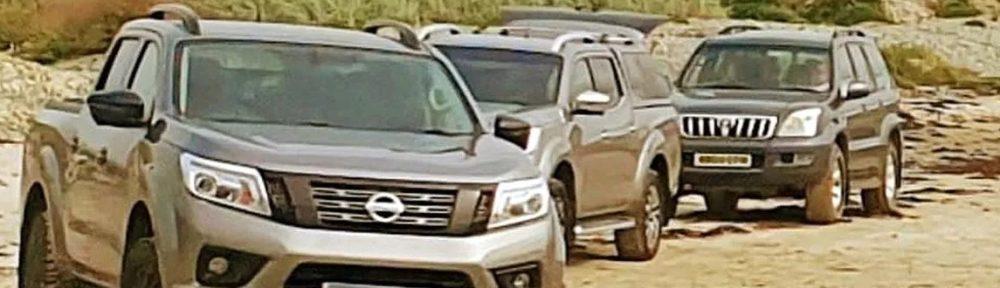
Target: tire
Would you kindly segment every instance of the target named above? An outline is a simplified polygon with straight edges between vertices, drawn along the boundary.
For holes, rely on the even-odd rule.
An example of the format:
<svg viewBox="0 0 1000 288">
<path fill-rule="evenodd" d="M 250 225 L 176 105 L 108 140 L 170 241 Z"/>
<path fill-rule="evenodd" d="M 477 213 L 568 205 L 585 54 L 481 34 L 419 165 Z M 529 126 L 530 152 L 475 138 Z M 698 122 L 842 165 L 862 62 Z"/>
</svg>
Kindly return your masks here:
<svg viewBox="0 0 1000 288">
<path fill-rule="evenodd" d="M 880 187 L 873 189 L 866 189 L 862 190 L 862 202 L 865 213 L 870 216 L 883 215 L 890 215 L 897 212 L 897 201 L 901 184 L 901 162 L 898 144 L 899 142 L 892 140 L 889 146 L 886 155 L 883 157 L 881 173 L 882 179 Z"/>
<path fill-rule="evenodd" d="M 653 259 L 658 252 L 662 230 L 661 218 L 662 193 L 669 193 L 664 181 L 658 173 L 650 171 L 647 175 L 643 191 L 643 203 L 635 205 L 631 212 L 636 222 L 636 226 L 629 229 L 615 231 L 615 243 L 619 258 L 628 261 L 645 261 Z"/>
<path fill-rule="evenodd" d="M 845 158 L 842 150 L 839 146 L 835 146 L 831 151 L 830 158 L 828 162 L 830 166 L 826 176 L 816 183 L 811 183 L 807 189 L 806 194 L 805 217 L 807 222 L 817 224 L 829 224 L 838 221 L 842 216 L 847 203 L 849 192 L 849 181 L 846 158 Z"/>
<path fill-rule="evenodd" d="M 31 213 L 26 215 L 24 225 L 22 229 L 21 243 L 19 254 L 18 279 L 18 288 L 45 288 L 61 286 L 59 273 L 53 251 L 51 235 L 49 231 L 49 222 L 45 211 L 28 211 Z"/>
<path fill-rule="evenodd" d="M 707 192 L 703 195 L 708 215 L 713 218 L 726 219 L 733 219 L 738 217 L 737 213 L 739 198 L 738 194 L 725 191 L 715 191 L 711 192 Z"/>
<path fill-rule="evenodd" d="M 158 288 L 162 287 L 160 275 L 158 267 L 158 258 L 153 238 L 149 237 L 145 238 L 138 238 L 127 244 L 122 271 L 121 287 L 150 288 Z"/>
<path fill-rule="evenodd" d="M 575 243 L 575 233 L 574 228 L 576 224 L 575 205 L 570 199 L 569 195 L 569 191 L 563 181 L 558 179 L 553 178 L 548 181 L 548 183 L 551 195 L 556 207 L 560 224 L 563 230 L 566 256 L 568 257 Z"/>
</svg>

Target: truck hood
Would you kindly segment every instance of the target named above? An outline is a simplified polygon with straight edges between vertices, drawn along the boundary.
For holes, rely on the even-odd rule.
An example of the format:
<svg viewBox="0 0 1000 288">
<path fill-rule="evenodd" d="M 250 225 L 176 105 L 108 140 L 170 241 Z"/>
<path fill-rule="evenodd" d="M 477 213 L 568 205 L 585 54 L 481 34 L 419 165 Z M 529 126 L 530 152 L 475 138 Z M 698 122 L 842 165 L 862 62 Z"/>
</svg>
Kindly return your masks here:
<svg viewBox="0 0 1000 288">
<path fill-rule="evenodd" d="M 401 132 L 341 129 L 341 128 L 185 121 L 170 121 L 163 140 L 176 145 L 186 152 L 213 159 L 251 166 L 270 171 L 374 179 L 463 183 L 490 183 L 538 176 L 537 171 L 523 152 L 514 145 L 491 135 L 471 136 L 446 136 Z"/>
<path fill-rule="evenodd" d="M 821 96 L 815 93 L 776 91 L 737 90 L 722 90 L 688 89 L 683 95 L 675 99 L 674 103 L 681 114 L 743 114 L 769 116 L 782 116 L 793 110 L 808 107 L 824 106 L 823 100 L 828 96 Z"/>
</svg>

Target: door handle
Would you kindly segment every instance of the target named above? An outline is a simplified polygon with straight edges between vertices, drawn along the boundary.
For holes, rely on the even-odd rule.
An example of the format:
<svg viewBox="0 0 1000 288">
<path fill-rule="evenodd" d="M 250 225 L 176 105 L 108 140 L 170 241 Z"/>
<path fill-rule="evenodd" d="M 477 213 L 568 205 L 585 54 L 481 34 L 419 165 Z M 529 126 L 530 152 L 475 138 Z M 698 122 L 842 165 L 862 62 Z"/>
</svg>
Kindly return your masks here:
<svg viewBox="0 0 1000 288">
<path fill-rule="evenodd" d="M 637 127 L 633 126 L 631 126 L 623 129 L 611 130 L 605 130 L 605 131 L 601 133 L 602 138 L 618 138 L 625 137 L 631 134 L 637 130 Z"/>
</svg>

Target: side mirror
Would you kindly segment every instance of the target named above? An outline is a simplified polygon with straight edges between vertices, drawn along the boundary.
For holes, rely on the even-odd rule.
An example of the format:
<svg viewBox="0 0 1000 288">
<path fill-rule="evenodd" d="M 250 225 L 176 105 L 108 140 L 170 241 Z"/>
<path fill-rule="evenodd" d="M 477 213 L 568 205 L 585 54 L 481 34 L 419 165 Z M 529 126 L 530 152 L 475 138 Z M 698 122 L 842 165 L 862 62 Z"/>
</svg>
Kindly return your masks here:
<svg viewBox="0 0 1000 288">
<path fill-rule="evenodd" d="M 840 94 L 841 98 L 848 99 L 853 99 L 862 98 L 867 96 L 873 93 L 873 87 L 869 83 L 858 81 L 853 81 L 846 84 L 840 89 Z"/>
<path fill-rule="evenodd" d="M 134 92 L 121 90 L 117 91 L 103 92 L 90 95 L 86 101 L 92 117 L 98 125 L 102 125 L 133 128 L 138 127 L 142 127 L 147 124 L 144 118 L 144 105 L 140 96 Z"/>
<path fill-rule="evenodd" d="M 495 133 L 497 137 L 510 141 L 523 149 L 527 149 L 530 141 L 532 125 L 524 121 L 508 115 L 498 115 L 495 121 L 494 133 Z"/>
<path fill-rule="evenodd" d="M 612 97 L 606 94 L 594 91 L 586 91 L 577 96 L 574 100 L 574 113 L 593 114 L 599 114 L 608 108 L 612 101 Z"/>
</svg>

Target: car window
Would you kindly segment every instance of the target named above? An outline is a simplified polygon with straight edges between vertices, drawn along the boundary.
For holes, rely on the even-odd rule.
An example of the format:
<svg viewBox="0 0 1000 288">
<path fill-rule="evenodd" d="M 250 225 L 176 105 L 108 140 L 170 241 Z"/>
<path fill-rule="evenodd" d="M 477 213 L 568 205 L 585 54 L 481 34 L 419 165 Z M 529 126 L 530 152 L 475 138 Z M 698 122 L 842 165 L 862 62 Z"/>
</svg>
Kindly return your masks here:
<svg viewBox="0 0 1000 288">
<path fill-rule="evenodd" d="M 773 45 L 745 45 L 711 44 L 700 48 L 683 74 L 681 83 L 683 88 L 708 89 L 775 90 L 784 90 L 814 92 L 830 92 L 832 75 L 829 48 L 819 48 Z"/>
<path fill-rule="evenodd" d="M 869 63 L 872 68 L 875 78 L 875 82 L 878 89 L 889 89 L 892 85 L 892 77 L 888 69 L 887 65 L 878 48 L 874 45 L 864 45 L 864 51 Z"/>
<path fill-rule="evenodd" d="M 835 64 L 837 68 L 837 76 L 838 82 L 843 81 L 850 81 L 855 79 L 855 74 L 852 62 L 846 45 L 842 45 L 835 51 Z"/>
<path fill-rule="evenodd" d="M 536 106 L 547 105 L 556 103 L 562 64 L 562 59 L 557 55 L 516 51 L 511 50 L 453 47 L 438 47 L 450 59 L 466 81 L 476 99 L 481 102 L 512 104 L 523 106 Z"/>
<path fill-rule="evenodd" d="M 137 93 L 146 100 L 151 100 L 150 97 L 154 97 L 159 87 L 159 82 L 157 78 L 159 70 L 158 64 L 159 50 L 155 43 L 151 42 L 147 42 L 140 55 L 140 59 L 131 78 L 129 89 Z"/>
<path fill-rule="evenodd" d="M 620 96 L 620 89 L 611 59 L 607 58 L 592 58 L 587 60 L 591 68 L 594 82 L 595 90 L 610 96 L 614 99 Z"/>
<path fill-rule="evenodd" d="M 859 45 L 854 44 L 850 44 L 848 47 L 848 51 L 852 64 L 854 73 L 856 77 L 855 79 L 859 81 L 865 82 L 874 85 L 875 83 L 873 80 L 873 75 L 869 66 Z"/>
<path fill-rule="evenodd" d="M 358 130 L 373 130 L 456 135 L 473 133 L 475 128 L 472 110 L 452 76 L 441 62 L 426 56 L 316 45 L 271 43 L 247 41 L 215 41 L 189 43 L 182 48 L 181 70 L 178 81 L 178 103 L 184 117 L 208 121 L 270 124 L 292 126 L 319 126 Z"/>
<path fill-rule="evenodd" d="M 570 83 L 570 96 L 575 97 L 585 92 L 594 90 L 594 87 L 590 69 L 586 61 L 576 61 L 572 71 Z"/>
<path fill-rule="evenodd" d="M 640 99 L 657 99 L 668 98 L 670 94 L 670 86 L 666 68 L 662 63 L 654 59 L 650 55 L 642 53 L 629 53 L 622 56 L 625 71 L 628 76 L 628 81 L 631 92 Z"/>
<path fill-rule="evenodd" d="M 124 38 L 119 40 L 112 51 L 110 58 L 113 61 L 108 61 L 104 69 L 96 87 L 96 91 L 107 90 L 120 90 L 126 87 L 126 81 L 135 60 L 139 51 L 140 40 L 133 38 Z"/>
</svg>

